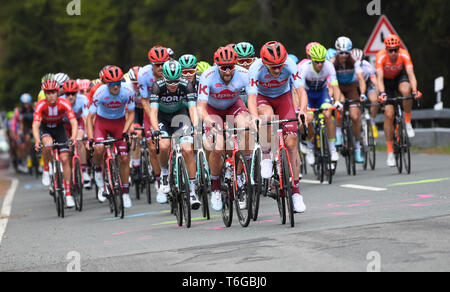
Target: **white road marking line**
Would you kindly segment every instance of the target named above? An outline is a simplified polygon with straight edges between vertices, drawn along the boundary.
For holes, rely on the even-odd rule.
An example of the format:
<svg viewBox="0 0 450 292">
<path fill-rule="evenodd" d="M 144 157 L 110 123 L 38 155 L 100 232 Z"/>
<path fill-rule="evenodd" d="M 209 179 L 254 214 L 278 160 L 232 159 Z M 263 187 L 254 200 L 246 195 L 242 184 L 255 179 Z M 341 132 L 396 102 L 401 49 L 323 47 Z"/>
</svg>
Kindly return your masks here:
<svg viewBox="0 0 450 292">
<path fill-rule="evenodd" d="M 382 188 L 366 186 L 350 184 L 344 184 L 346 185 L 341 185 L 341 187 L 356 189 L 368 190 L 373 191 L 384 191 L 388 190 L 386 188 Z"/>
<path fill-rule="evenodd" d="M 11 178 L 11 185 L 6 193 L 1 211 L 0 222 L 0 245 L 3 238 L 9 218 L 9 217 L 11 213 L 11 209 L 13 198 L 19 182 L 19 180 L 15 178 Z"/>
<path fill-rule="evenodd" d="M 313 184 L 321 184 L 320 181 L 316 180 L 301 179 L 300 182 L 300 183 Z M 329 183 L 324 181 L 322 184 L 327 184 Z"/>
</svg>

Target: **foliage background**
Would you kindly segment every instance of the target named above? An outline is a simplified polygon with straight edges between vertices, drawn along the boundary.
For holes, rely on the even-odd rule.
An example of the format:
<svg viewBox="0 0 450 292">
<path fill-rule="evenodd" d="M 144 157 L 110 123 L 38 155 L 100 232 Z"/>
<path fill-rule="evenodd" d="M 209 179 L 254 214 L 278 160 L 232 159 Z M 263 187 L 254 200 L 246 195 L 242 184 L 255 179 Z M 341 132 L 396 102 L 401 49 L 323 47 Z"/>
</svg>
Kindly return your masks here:
<svg viewBox="0 0 450 292">
<path fill-rule="evenodd" d="M 39 90 L 41 77 L 48 72 L 66 72 L 73 78 L 96 78 L 99 70 L 106 64 L 117 64 L 127 71 L 131 66 L 148 64 L 147 53 L 152 46 L 158 44 L 173 48 L 177 57 L 185 53 L 194 53 L 199 59 L 211 62 L 213 53 L 220 46 L 233 42 L 250 41 L 258 51 L 262 44 L 271 40 L 277 40 L 283 43 L 290 53 L 296 54 L 300 59 L 305 56 L 304 47 L 309 41 L 319 41 L 327 47 L 332 47 L 336 38 L 342 35 L 350 37 L 356 47 L 364 47 L 379 17 L 367 15 L 366 8 L 370 1 L 344 0 L 339 1 L 325 0 L 244 0 L 224 1 L 202 0 L 191 1 L 141 0 L 81 0 L 81 16 L 70 16 L 65 12 L 70 0 L 0 0 L 0 109 L 10 109 L 17 104 L 21 93 L 28 92 L 36 97 Z M 448 84 L 449 72 L 450 32 L 449 28 L 450 0 L 414 0 L 392 1 L 381 0 L 381 13 L 387 16 L 409 49 L 414 63 L 419 86 L 425 97 L 422 107 L 431 107 L 435 104 L 434 79 L 442 75 Z M 447 85 L 443 94 L 445 106 L 450 107 L 450 92 Z"/>
</svg>

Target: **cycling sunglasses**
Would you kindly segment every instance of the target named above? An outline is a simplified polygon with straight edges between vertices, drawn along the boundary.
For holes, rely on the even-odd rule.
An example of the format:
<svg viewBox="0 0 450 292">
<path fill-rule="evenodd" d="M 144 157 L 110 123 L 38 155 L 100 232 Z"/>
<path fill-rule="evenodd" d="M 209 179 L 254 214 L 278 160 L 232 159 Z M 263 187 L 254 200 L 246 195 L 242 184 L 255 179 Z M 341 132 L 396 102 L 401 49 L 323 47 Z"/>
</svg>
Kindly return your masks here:
<svg viewBox="0 0 450 292">
<path fill-rule="evenodd" d="M 238 59 L 237 62 L 238 65 L 249 65 L 253 63 L 254 62 L 254 58 L 240 58 L 242 59 Z"/>
<path fill-rule="evenodd" d="M 65 95 L 68 96 L 72 96 L 73 95 L 74 96 L 78 93 L 76 92 L 65 92 Z"/>
<path fill-rule="evenodd" d="M 348 51 L 340 51 L 339 54 L 342 55 L 350 55 L 350 52 Z"/>
<path fill-rule="evenodd" d="M 195 69 L 186 69 L 182 70 L 182 76 L 191 76 L 195 74 L 196 74 L 197 70 Z"/>
<path fill-rule="evenodd" d="M 273 70 L 278 70 L 276 69 L 282 70 L 284 68 L 284 64 L 280 65 L 272 66 L 266 65 L 266 66 L 268 69 Z"/>
<path fill-rule="evenodd" d="M 388 49 L 386 50 L 390 53 L 397 53 L 399 50 L 399 48 L 395 48 L 393 49 Z"/>
<path fill-rule="evenodd" d="M 162 67 L 164 63 L 153 63 L 154 66 L 158 67 Z"/>
<path fill-rule="evenodd" d="M 171 86 L 177 85 L 179 84 L 179 80 L 165 80 L 165 83 L 168 85 L 173 85 Z"/>
<path fill-rule="evenodd" d="M 236 70 L 235 69 L 235 65 L 229 65 L 225 66 L 219 66 L 219 70 L 223 72 L 232 71 Z"/>
<path fill-rule="evenodd" d="M 118 86 L 121 86 L 122 81 L 116 81 L 118 82 L 113 82 L 107 84 L 111 87 Z"/>
</svg>

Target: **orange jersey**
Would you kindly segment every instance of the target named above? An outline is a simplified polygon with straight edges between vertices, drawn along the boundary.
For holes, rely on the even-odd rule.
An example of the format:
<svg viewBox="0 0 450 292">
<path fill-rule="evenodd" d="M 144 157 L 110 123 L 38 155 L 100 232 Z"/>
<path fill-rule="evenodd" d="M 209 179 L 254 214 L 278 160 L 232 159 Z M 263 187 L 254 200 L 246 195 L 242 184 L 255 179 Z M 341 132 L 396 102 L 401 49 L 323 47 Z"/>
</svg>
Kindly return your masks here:
<svg viewBox="0 0 450 292">
<path fill-rule="evenodd" d="M 395 63 L 392 62 L 388 56 L 386 49 L 383 49 L 378 52 L 376 56 L 376 68 L 377 72 L 384 71 L 384 79 L 395 79 L 399 75 L 401 71 L 407 68 L 413 68 L 413 64 L 410 55 L 407 50 L 400 48 L 397 59 Z"/>
</svg>

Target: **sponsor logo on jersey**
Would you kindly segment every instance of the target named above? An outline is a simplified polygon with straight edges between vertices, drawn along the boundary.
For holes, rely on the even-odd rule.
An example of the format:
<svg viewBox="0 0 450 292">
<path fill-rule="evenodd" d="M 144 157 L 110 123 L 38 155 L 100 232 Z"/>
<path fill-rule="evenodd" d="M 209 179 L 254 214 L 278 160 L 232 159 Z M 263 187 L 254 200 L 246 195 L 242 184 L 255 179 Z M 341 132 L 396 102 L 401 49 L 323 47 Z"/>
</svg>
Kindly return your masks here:
<svg viewBox="0 0 450 292">
<path fill-rule="evenodd" d="M 213 98 L 220 99 L 232 99 L 236 97 L 239 93 L 241 91 L 238 91 L 234 92 L 228 89 L 226 89 L 216 93 L 211 93 L 211 95 Z"/>
<path fill-rule="evenodd" d="M 281 81 L 275 80 L 271 80 L 267 82 L 265 82 L 259 81 L 259 85 L 263 87 L 270 88 L 277 88 L 283 86 L 289 79 L 289 77 Z"/>
</svg>

